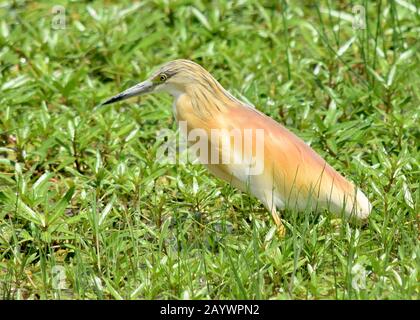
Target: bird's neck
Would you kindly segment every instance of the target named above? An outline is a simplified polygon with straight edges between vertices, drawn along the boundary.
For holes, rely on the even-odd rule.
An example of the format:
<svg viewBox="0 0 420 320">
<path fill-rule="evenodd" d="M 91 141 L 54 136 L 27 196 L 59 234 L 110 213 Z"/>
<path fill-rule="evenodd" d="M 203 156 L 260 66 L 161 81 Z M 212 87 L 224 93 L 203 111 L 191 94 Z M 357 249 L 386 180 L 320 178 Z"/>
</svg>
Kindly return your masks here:
<svg viewBox="0 0 420 320">
<path fill-rule="evenodd" d="M 186 87 L 185 94 L 187 94 L 191 100 L 194 110 L 203 115 L 215 115 L 213 113 L 224 112 L 232 108 L 237 107 L 243 104 L 243 103 L 232 95 L 226 90 L 213 78 L 211 78 L 211 81 L 203 81 L 196 84 L 190 85 Z"/>
</svg>

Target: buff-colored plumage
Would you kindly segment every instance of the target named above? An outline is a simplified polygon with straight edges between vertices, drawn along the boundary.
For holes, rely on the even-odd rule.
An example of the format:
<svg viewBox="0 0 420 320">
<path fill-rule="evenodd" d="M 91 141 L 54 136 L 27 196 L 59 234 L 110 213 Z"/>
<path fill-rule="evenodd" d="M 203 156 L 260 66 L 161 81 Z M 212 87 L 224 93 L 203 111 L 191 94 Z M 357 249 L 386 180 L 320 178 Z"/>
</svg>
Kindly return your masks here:
<svg viewBox="0 0 420 320">
<path fill-rule="evenodd" d="M 232 96 L 203 68 L 194 62 L 186 60 L 175 60 L 166 64 L 153 74 L 150 79 L 108 100 L 105 104 L 148 92 L 166 91 L 174 97 L 174 112 L 178 121 L 186 121 L 189 131 L 196 129 L 204 130 L 207 134 L 210 153 L 204 158 L 199 158 L 214 175 L 232 184 L 236 187 L 257 197 L 271 213 L 281 233 L 285 231 L 276 210 L 290 207 L 301 211 L 326 209 L 335 214 L 353 217 L 357 220 L 366 220 L 371 210 L 371 206 L 365 195 L 330 166 L 314 151 L 300 139 L 277 122 L 250 106 Z M 212 154 L 222 154 L 223 146 L 211 136 L 212 129 L 226 129 L 222 133 L 237 129 L 243 133 L 245 128 L 252 131 L 252 149 L 235 149 L 233 141 L 229 136 L 228 148 L 242 154 L 230 154 L 230 160 L 225 163 L 215 163 L 210 160 Z M 262 152 L 264 165 L 261 174 L 249 174 L 249 163 L 234 161 L 234 159 L 248 159 L 257 152 Z M 258 128 L 264 132 L 263 138 L 255 134 Z"/>
</svg>

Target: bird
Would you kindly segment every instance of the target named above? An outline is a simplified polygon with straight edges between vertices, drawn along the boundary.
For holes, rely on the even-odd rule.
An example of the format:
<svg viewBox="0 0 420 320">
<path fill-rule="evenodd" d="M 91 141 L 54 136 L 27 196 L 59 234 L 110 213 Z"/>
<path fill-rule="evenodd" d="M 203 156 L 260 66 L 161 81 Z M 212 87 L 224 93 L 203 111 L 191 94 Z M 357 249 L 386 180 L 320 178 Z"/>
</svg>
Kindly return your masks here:
<svg viewBox="0 0 420 320">
<path fill-rule="evenodd" d="M 186 124 L 187 135 L 199 131 L 204 138 L 204 145 L 208 146 L 209 152 L 197 156 L 212 174 L 260 200 L 272 217 L 280 236 L 284 237 L 286 231 L 280 213 L 289 208 L 302 212 L 326 210 L 334 216 L 345 218 L 352 222 L 365 224 L 373 207 L 365 194 L 353 183 L 338 172 L 304 141 L 281 124 L 249 104 L 235 97 L 228 91 L 204 68 L 196 62 L 185 59 L 176 59 L 168 62 L 159 67 L 144 81 L 112 97 L 100 105 L 106 105 L 140 95 L 163 92 L 168 93 L 173 97 L 173 109 L 176 120 Z M 232 132 L 239 133 L 239 138 L 235 140 Z"/>
</svg>

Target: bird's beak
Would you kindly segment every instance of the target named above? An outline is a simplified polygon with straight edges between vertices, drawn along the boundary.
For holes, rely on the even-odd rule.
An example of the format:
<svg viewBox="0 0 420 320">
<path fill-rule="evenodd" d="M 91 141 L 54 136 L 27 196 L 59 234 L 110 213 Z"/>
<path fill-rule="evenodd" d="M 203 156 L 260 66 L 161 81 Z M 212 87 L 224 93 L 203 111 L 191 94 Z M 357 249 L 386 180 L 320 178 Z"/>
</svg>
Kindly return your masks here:
<svg viewBox="0 0 420 320">
<path fill-rule="evenodd" d="M 154 85 L 152 81 L 148 80 L 145 81 L 140 83 L 126 90 L 107 100 L 103 103 L 100 105 L 105 105 L 113 103 L 119 101 L 121 101 L 134 96 L 138 96 L 153 91 L 154 87 Z"/>
</svg>

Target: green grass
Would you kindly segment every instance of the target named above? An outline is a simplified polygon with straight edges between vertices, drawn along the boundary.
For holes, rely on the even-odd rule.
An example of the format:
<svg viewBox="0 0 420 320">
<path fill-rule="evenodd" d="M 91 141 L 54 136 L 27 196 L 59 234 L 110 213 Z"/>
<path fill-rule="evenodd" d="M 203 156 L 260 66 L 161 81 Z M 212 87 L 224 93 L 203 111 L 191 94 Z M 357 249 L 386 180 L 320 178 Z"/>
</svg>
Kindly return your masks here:
<svg viewBox="0 0 420 320">
<path fill-rule="evenodd" d="M 212 6 L 203 1 L 127 1 L 62 2 L 66 10 L 66 29 L 52 29 L 53 16 L 50 2 L 11 1 L 0 4 L 0 299 L 234 299 L 419 299 L 419 123 L 420 89 L 419 52 L 420 12 L 411 0 L 401 1 L 322 1 L 317 5 L 298 5 L 299 1 L 215 1 Z M 362 229 L 325 214 L 285 212 L 284 217 L 288 232 L 284 240 L 275 236 L 272 219 L 258 201 L 210 175 L 199 165 L 164 165 L 156 162 L 156 132 L 163 128 L 176 129 L 168 96 L 148 96 L 92 111 L 98 103 L 145 78 L 156 66 L 175 58 L 190 58 L 203 65 L 231 92 L 288 127 L 307 142 L 338 170 L 357 183 L 375 205 L 368 225 Z M 347 17 L 357 3 L 365 6 L 367 18 L 365 29 L 354 29 Z"/>
</svg>

